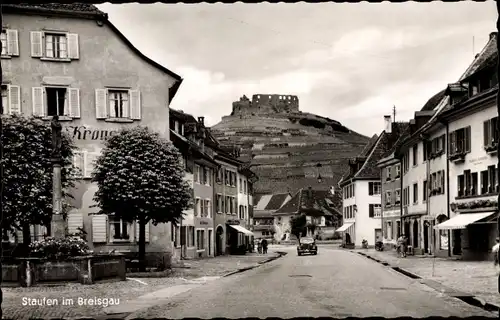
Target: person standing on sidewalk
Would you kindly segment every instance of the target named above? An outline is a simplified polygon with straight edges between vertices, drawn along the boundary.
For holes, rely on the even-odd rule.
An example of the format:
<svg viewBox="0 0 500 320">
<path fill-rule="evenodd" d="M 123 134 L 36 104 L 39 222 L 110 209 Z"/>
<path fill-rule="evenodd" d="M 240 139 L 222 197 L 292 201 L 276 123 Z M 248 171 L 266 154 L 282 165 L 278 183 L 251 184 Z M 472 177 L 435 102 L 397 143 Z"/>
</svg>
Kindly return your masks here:
<svg viewBox="0 0 500 320">
<path fill-rule="evenodd" d="M 266 239 L 264 238 L 262 241 L 262 246 L 263 254 L 267 254 L 268 244 Z"/>
<path fill-rule="evenodd" d="M 493 245 L 492 252 L 494 256 L 494 266 L 496 267 L 498 275 L 498 291 L 500 294 L 500 274 L 498 268 L 500 260 L 499 258 L 500 250 L 500 239 L 498 236 L 496 239 L 496 243 L 494 246 Z M 499 315 L 500 317 L 500 314 Z"/>
</svg>

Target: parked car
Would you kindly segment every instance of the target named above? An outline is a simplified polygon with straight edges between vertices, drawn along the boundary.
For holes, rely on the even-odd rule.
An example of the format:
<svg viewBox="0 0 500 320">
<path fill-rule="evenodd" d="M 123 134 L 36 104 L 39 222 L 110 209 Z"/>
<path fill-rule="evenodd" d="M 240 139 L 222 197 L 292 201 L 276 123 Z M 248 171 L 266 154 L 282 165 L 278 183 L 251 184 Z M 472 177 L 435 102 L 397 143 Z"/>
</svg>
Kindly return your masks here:
<svg viewBox="0 0 500 320">
<path fill-rule="evenodd" d="M 297 252 L 298 256 L 302 256 L 301 255 L 306 253 L 310 254 L 317 255 L 318 251 L 317 247 L 316 242 L 313 238 L 309 237 L 303 237 L 305 238 L 301 238 L 297 247 Z"/>
</svg>

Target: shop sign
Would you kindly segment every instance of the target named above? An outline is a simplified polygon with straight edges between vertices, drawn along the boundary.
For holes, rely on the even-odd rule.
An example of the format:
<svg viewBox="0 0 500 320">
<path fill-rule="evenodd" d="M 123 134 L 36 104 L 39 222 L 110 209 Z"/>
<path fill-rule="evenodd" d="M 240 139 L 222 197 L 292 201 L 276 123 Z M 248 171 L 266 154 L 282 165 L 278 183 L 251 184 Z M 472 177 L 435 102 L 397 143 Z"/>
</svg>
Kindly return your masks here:
<svg viewBox="0 0 500 320">
<path fill-rule="evenodd" d="M 239 225 L 240 223 L 240 221 L 238 220 L 227 220 L 226 223 L 230 225 Z"/>
<path fill-rule="evenodd" d="M 80 140 L 106 140 L 107 138 L 112 136 L 118 132 L 118 130 L 97 129 L 93 129 L 85 126 L 65 126 L 67 132 L 73 139 Z"/>
<path fill-rule="evenodd" d="M 200 220 L 199 223 L 201 225 L 209 225 L 209 222 L 208 222 L 204 220 Z"/>
</svg>

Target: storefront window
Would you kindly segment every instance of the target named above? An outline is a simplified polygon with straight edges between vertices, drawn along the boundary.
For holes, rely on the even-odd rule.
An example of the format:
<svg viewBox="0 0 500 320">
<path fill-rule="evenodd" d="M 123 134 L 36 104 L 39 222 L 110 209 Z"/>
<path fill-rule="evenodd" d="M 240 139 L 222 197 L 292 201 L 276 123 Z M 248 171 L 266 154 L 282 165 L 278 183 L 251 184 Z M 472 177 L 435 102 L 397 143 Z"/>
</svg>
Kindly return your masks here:
<svg viewBox="0 0 500 320">
<path fill-rule="evenodd" d="M 441 230 L 439 231 L 440 237 L 440 249 L 445 250 L 447 250 L 449 246 L 448 241 L 448 235 L 446 230 Z"/>
</svg>

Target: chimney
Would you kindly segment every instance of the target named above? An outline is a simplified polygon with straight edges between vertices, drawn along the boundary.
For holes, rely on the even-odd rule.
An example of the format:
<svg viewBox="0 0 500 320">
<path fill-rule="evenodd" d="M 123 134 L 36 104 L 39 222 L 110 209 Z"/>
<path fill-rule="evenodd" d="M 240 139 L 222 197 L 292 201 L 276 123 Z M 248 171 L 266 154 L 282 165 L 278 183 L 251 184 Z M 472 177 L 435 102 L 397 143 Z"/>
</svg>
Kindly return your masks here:
<svg viewBox="0 0 500 320">
<path fill-rule="evenodd" d="M 391 133 L 392 131 L 392 125 L 391 116 L 389 115 L 385 115 L 384 118 L 384 131 L 387 133 Z"/>
<path fill-rule="evenodd" d="M 491 32 L 489 36 L 489 39 L 492 40 L 493 38 L 497 38 L 497 36 L 498 32 Z"/>
<path fill-rule="evenodd" d="M 198 121 L 200 125 L 204 126 L 204 117 L 198 117 Z"/>
</svg>

